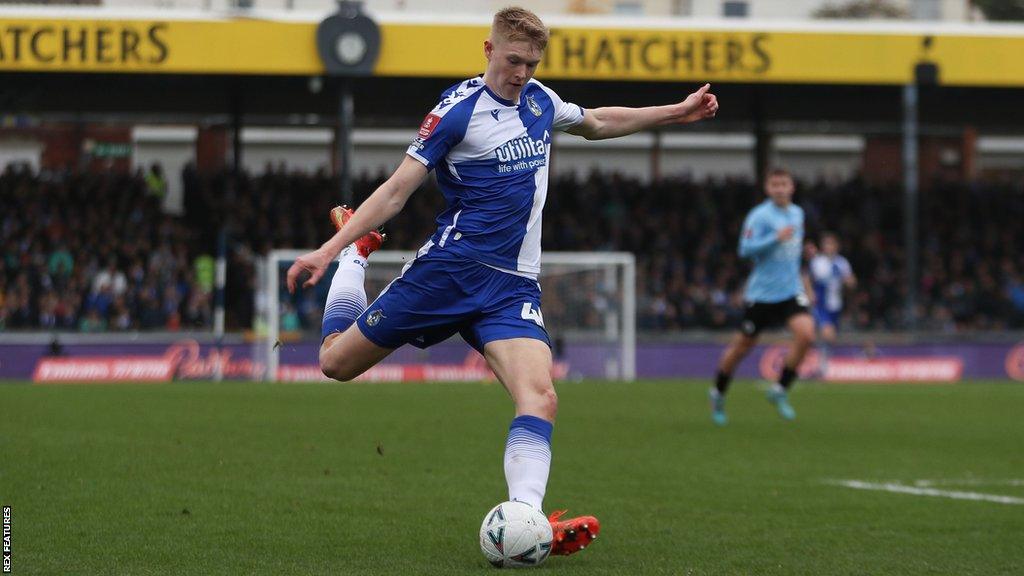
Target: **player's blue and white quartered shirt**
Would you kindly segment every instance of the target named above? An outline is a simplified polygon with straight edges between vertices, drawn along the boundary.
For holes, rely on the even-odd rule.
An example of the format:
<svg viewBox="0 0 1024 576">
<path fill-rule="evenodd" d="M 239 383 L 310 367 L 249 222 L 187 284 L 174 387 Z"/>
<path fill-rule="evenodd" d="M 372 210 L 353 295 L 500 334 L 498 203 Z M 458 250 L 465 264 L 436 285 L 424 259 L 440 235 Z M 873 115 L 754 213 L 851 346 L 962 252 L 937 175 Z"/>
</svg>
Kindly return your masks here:
<svg viewBox="0 0 1024 576">
<path fill-rule="evenodd" d="M 556 93 L 533 79 L 523 89 L 517 102 L 509 101 L 489 89 L 481 78 L 474 77 L 445 90 L 441 100 L 425 118 L 407 154 L 434 170 L 448 207 L 437 217 L 437 230 L 425 247 L 427 251 L 442 250 L 514 274 L 535 278 L 540 270 L 541 246 L 541 215 L 547 194 L 549 157 L 553 132 L 567 129 L 582 122 L 585 113 L 581 107 L 563 102 Z"/>
<path fill-rule="evenodd" d="M 843 300 L 842 291 L 845 280 L 852 275 L 852 269 L 848 261 L 841 254 L 830 257 L 824 254 L 818 254 L 811 259 L 810 266 L 810 273 L 815 294 L 816 307 L 831 313 L 840 312 L 843 307 Z"/>
<path fill-rule="evenodd" d="M 785 208 L 779 207 L 769 199 L 751 210 L 744 222 L 739 245 L 739 256 L 753 260 L 753 270 L 746 285 L 745 300 L 752 303 L 775 303 L 801 296 L 805 298 L 800 269 L 804 231 L 804 212 L 800 207 L 792 204 Z M 778 242 L 778 233 L 787 226 L 794 226 L 794 235 L 785 242 Z"/>
</svg>

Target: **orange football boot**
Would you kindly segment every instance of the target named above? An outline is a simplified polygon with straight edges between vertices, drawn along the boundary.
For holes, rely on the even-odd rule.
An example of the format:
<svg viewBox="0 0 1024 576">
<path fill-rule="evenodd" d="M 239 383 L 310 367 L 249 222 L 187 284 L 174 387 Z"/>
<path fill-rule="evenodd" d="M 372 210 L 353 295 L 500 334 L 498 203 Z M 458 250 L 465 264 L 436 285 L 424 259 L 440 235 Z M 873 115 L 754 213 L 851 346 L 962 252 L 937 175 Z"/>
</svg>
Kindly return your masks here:
<svg viewBox="0 0 1024 576">
<path fill-rule="evenodd" d="M 594 516 L 584 516 L 561 520 L 559 519 L 568 511 L 560 510 L 551 513 L 549 519 L 553 534 L 553 541 L 550 555 L 570 555 L 585 548 L 598 537 L 600 530 L 600 523 Z"/>
<path fill-rule="evenodd" d="M 360 255 L 365 259 L 373 252 L 379 249 L 386 238 L 386 235 L 376 230 L 374 230 L 355 241 L 355 245 Z M 346 206 L 335 206 L 330 213 L 330 217 L 336 229 L 340 231 L 355 212 Z"/>
</svg>

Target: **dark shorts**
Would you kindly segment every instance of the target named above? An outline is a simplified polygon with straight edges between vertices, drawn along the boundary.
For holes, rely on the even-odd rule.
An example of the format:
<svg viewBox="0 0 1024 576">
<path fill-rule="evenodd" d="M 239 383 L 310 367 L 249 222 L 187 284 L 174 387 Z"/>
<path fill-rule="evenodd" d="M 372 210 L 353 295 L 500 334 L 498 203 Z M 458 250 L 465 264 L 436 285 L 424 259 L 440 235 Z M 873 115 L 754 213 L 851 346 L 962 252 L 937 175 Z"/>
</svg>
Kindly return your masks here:
<svg viewBox="0 0 1024 576">
<path fill-rule="evenodd" d="M 762 303 L 756 302 L 748 303 L 740 329 L 743 334 L 751 337 L 756 336 L 766 329 L 782 327 L 793 317 L 800 314 L 810 314 L 806 297 L 799 296 L 784 301 L 773 303 Z"/>
</svg>

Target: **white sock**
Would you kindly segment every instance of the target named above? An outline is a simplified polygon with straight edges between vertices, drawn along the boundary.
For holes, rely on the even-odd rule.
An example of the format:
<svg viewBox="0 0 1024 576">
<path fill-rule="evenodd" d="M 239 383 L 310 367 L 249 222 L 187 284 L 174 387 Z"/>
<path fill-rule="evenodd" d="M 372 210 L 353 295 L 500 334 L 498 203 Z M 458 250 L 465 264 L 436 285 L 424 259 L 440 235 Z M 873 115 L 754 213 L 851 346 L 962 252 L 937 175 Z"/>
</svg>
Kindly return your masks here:
<svg viewBox="0 0 1024 576">
<path fill-rule="evenodd" d="M 350 245 L 343 250 L 338 260 L 338 267 L 332 279 L 327 298 L 322 326 L 322 338 L 336 332 L 340 333 L 347 329 L 365 309 L 367 305 L 367 300 L 365 290 L 365 268 L 367 264 L 366 259 L 360 255 L 354 245 Z"/>
<path fill-rule="evenodd" d="M 828 370 L 828 366 L 830 353 L 830 345 L 823 342 L 818 345 L 819 361 L 819 369 L 822 374 L 826 374 Z"/>
<path fill-rule="evenodd" d="M 524 502 L 541 511 L 549 473 L 551 460 L 550 440 L 552 428 L 552 424 L 540 418 L 532 416 L 519 416 L 513 420 L 509 430 L 504 458 L 504 467 L 510 500 Z"/>
</svg>

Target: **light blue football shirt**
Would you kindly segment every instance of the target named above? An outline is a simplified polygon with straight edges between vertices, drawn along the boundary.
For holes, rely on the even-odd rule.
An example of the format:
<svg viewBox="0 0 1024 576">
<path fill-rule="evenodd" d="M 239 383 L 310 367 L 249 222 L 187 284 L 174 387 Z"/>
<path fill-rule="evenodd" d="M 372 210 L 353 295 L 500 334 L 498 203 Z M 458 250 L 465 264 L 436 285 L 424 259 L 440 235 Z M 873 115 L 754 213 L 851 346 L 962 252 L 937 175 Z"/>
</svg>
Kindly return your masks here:
<svg viewBox="0 0 1024 576">
<path fill-rule="evenodd" d="M 800 207 L 792 204 L 785 208 L 780 207 L 770 200 L 766 200 L 750 211 L 744 222 L 739 245 L 739 256 L 753 260 L 753 270 L 746 285 L 745 300 L 752 303 L 775 303 L 805 295 L 800 272 L 801 256 L 804 234 L 804 212 Z M 794 235 L 785 242 L 778 242 L 779 231 L 788 226 L 794 226 Z"/>
</svg>

